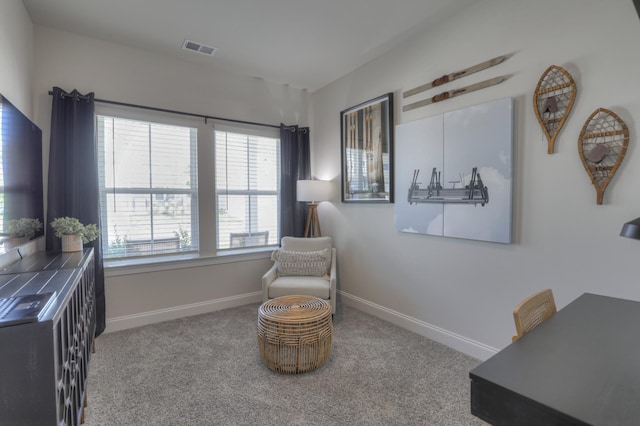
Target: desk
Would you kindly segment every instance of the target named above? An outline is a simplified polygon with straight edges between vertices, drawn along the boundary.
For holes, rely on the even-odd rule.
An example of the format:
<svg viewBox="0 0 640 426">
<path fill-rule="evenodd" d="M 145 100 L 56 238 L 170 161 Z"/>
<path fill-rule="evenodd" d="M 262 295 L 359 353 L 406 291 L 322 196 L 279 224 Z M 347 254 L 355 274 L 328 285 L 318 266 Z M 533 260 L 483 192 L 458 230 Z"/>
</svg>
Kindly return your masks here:
<svg viewBox="0 0 640 426">
<path fill-rule="evenodd" d="M 494 425 L 640 425 L 640 302 L 588 294 L 583 294 L 535 329 L 471 371 L 471 413 Z"/>
</svg>

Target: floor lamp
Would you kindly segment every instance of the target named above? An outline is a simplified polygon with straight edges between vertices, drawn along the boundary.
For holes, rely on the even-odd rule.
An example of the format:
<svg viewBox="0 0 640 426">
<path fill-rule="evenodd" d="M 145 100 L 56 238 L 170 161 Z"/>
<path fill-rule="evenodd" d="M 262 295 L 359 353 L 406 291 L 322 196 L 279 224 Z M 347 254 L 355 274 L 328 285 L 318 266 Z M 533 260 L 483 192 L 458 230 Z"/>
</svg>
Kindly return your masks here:
<svg viewBox="0 0 640 426">
<path fill-rule="evenodd" d="M 297 200 L 300 202 L 308 202 L 308 211 L 304 237 L 318 237 L 322 236 L 321 231 L 317 208 L 319 202 L 328 201 L 331 187 L 331 183 L 327 181 L 315 180 L 297 180 Z"/>
</svg>

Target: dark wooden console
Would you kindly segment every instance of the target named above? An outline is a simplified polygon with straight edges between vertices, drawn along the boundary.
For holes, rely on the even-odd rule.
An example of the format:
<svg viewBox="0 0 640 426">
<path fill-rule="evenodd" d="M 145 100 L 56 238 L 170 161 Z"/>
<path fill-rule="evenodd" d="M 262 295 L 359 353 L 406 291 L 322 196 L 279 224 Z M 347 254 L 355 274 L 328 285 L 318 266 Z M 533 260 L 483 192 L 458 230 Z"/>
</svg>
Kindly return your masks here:
<svg viewBox="0 0 640 426">
<path fill-rule="evenodd" d="M 57 291 L 57 298 L 40 321 L 31 323 L 0 327 L 0 424 L 17 425 L 77 425 L 81 423 L 86 393 L 90 359 L 95 331 L 95 281 L 93 249 L 86 249 L 82 252 L 72 253 L 38 252 L 0 270 L 0 297 Z"/>
</svg>

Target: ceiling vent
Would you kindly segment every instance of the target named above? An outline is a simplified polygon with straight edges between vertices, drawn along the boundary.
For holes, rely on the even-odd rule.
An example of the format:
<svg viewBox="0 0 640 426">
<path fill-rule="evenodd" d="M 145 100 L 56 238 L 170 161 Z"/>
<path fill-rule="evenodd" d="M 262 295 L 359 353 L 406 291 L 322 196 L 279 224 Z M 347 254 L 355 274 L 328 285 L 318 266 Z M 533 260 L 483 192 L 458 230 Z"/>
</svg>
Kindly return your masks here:
<svg viewBox="0 0 640 426">
<path fill-rule="evenodd" d="M 209 46 L 189 40 L 185 40 L 182 46 L 182 49 L 202 54 L 209 56 L 212 56 L 217 50 L 217 48 Z"/>
</svg>

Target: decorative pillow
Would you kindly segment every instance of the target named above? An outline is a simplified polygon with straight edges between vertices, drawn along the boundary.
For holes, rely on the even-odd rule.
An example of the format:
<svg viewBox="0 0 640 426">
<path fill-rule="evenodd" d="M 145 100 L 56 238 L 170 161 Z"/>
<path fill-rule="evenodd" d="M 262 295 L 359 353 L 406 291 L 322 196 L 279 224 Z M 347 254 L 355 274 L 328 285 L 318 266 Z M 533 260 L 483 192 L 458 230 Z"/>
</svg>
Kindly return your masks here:
<svg viewBox="0 0 640 426">
<path fill-rule="evenodd" d="M 272 253 L 271 259 L 277 262 L 277 274 L 280 276 L 327 276 L 330 259 L 329 258 L 330 249 L 324 249 L 319 251 L 310 251 L 300 252 L 296 251 L 276 250 Z"/>
</svg>

